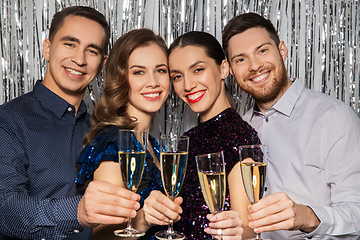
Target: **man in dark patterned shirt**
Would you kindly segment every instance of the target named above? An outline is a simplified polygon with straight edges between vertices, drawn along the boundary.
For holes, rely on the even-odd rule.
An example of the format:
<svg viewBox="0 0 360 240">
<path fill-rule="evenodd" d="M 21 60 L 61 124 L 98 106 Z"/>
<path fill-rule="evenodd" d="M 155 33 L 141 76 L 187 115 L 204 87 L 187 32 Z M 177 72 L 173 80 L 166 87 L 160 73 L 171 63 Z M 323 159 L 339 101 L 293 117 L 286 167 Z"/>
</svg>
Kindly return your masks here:
<svg viewBox="0 0 360 240">
<path fill-rule="evenodd" d="M 43 56 L 48 62 L 44 79 L 35 84 L 33 91 L 2 105 L 0 111 L 0 239 L 91 239 L 91 228 L 100 224 L 119 224 L 125 222 L 128 217 L 134 217 L 139 206 L 139 196 L 118 186 L 96 181 L 91 182 L 83 196 L 75 187 L 76 170 L 75 161 L 82 147 L 82 140 L 88 129 L 89 124 L 86 106 L 82 99 L 87 85 L 101 72 L 106 60 L 105 52 L 109 41 L 109 26 L 104 16 L 93 8 L 76 6 L 67 8 L 55 14 L 51 24 L 49 38 L 43 41 Z"/>
</svg>

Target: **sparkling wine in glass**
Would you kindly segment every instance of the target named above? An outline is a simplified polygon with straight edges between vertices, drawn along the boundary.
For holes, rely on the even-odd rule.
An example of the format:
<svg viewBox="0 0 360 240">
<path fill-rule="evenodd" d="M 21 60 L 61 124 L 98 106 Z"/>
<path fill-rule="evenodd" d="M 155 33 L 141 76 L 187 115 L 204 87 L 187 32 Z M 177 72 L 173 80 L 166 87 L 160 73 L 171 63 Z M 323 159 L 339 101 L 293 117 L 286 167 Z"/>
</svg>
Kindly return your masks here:
<svg viewBox="0 0 360 240">
<path fill-rule="evenodd" d="M 176 198 L 180 191 L 185 177 L 187 163 L 188 157 L 188 152 L 189 138 L 185 136 L 163 135 L 160 138 L 160 161 L 162 180 L 164 189 L 167 196 L 172 200 Z M 158 239 L 171 239 L 176 240 L 185 238 L 185 234 L 180 232 L 174 231 L 172 222 L 170 222 L 167 230 L 157 232 L 154 236 Z"/>
<path fill-rule="evenodd" d="M 226 190 L 226 181 L 225 166 L 223 152 L 218 152 L 216 153 L 212 153 L 201 155 L 195 157 L 196 161 L 199 180 L 203 195 L 206 203 L 209 209 L 212 214 L 216 214 L 222 211 L 224 206 Z"/>
<path fill-rule="evenodd" d="M 121 172 L 122 181 L 126 189 L 136 192 L 141 180 L 143 172 L 146 155 L 147 131 L 139 130 L 119 130 L 119 141 L 118 154 Z M 135 229 L 132 226 L 131 218 L 128 219 L 127 228 L 120 230 L 115 230 L 114 233 L 116 236 L 123 237 L 140 237 L 146 234 L 142 232 Z"/>
<path fill-rule="evenodd" d="M 244 187 L 249 200 L 253 204 L 257 203 L 263 196 L 265 189 L 266 167 L 267 150 L 265 145 L 246 145 L 239 147 L 240 155 L 240 161 L 241 171 Z M 259 233 L 255 233 L 255 238 L 252 240 L 265 240 L 261 238 Z"/>
</svg>

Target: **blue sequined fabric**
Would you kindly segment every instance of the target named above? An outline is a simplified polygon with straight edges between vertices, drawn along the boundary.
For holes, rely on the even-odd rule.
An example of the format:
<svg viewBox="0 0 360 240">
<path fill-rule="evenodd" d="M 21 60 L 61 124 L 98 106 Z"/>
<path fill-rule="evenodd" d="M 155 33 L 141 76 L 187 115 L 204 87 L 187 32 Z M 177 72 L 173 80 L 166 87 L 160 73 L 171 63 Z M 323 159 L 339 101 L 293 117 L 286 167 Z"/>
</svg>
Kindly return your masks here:
<svg viewBox="0 0 360 240">
<path fill-rule="evenodd" d="M 92 145 L 88 144 L 84 147 L 77 161 L 77 165 L 79 172 L 76 182 L 78 188 L 84 189 L 89 182 L 93 180 L 93 174 L 103 160 L 118 162 L 118 133 L 119 127 L 109 126 L 96 136 Z M 158 190 L 164 193 L 161 177 L 161 173 L 154 163 L 151 155 L 147 150 L 146 156 L 146 160 L 144 168 L 144 172 L 142 178 L 138 191 L 141 197 L 140 204 L 142 208 L 145 200 L 149 195 L 152 190 Z M 156 239 L 153 235 L 158 231 L 166 228 L 166 226 L 157 226 L 151 228 L 147 231 L 146 235 L 140 238 L 142 240 L 150 240 Z M 160 159 L 160 147 L 157 141 L 153 137 L 149 135 L 149 140 L 154 152 L 158 159 Z"/>
<path fill-rule="evenodd" d="M 226 174 L 229 174 L 233 167 L 239 160 L 239 153 L 234 147 L 251 144 L 260 144 L 260 141 L 255 130 L 239 116 L 235 109 L 229 108 L 219 114 L 211 119 L 191 129 L 184 134 L 190 137 L 188 165 L 184 184 L 180 194 L 184 200 L 182 205 L 183 211 L 181 219 L 178 223 L 179 227 L 176 229 L 182 231 L 187 235 L 187 239 L 194 239 L 198 240 L 207 239 L 211 239 L 211 236 L 204 232 L 204 228 L 208 226 L 208 221 L 205 216 L 210 213 L 202 194 L 197 172 L 195 157 L 198 155 L 223 151 L 226 165 Z M 224 210 L 230 210 L 230 204 L 229 191 L 227 186 L 226 200 Z"/>
</svg>

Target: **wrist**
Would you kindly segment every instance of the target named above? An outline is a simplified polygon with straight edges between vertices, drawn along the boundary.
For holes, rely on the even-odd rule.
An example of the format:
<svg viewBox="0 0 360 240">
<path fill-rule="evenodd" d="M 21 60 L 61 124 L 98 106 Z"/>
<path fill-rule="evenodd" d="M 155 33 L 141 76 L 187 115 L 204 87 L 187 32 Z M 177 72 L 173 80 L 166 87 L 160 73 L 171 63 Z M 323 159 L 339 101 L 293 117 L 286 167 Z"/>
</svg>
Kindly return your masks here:
<svg viewBox="0 0 360 240">
<path fill-rule="evenodd" d="M 303 209 L 304 215 L 302 219 L 303 219 L 303 223 L 301 227 L 300 226 L 300 230 L 306 233 L 309 233 L 315 230 L 319 225 L 321 221 L 319 219 L 312 209 L 309 206 L 301 205 Z"/>
</svg>

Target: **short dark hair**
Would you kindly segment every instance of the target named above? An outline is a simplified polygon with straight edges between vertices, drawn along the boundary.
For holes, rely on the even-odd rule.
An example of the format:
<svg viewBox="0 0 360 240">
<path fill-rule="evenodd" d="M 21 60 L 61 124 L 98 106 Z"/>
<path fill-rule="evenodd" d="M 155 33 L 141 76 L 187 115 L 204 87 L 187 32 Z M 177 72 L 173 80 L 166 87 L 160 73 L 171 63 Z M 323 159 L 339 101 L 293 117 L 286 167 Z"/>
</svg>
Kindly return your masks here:
<svg viewBox="0 0 360 240">
<path fill-rule="evenodd" d="M 231 19 L 226 25 L 223 30 L 222 35 L 222 40 L 223 48 L 227 57 L 228 57 L 228 43 L 231 37 L 240 33 L 242 33 L 249 29 L 254 28 L 260 27 L 261 28 L 265 28 L 269 35 L 274 41 L 277 47 L 279 45 L 280 41 L 278 34 L 274 26 L 270 20 L 266 19 L 258 14 L 251 12 L 247 13 L 243 13 Z"/>
<path fill-rule="evenodd" d="M 205 51 L 208 57 L 209 57 L 215 60 L 216 64 L 220 66 L 223 60 L 226 60 L 225 55 L 221 46 L 217 39 L 212 35 L 206 32 L 196 31 L 191 31 L 180 36 L 176 39 L 174 41 L 170 46 L 169 49 L 169 55 L 172 51 L 172 50 L 178 47 L 182 48 L 188 46 L 195 46 L 202 47 Z"/>
<path fill-rule="evenodd" d="M 105 54 L 107 47 L 109 43 L 110 33 L 110 29 L 107 21 L 104 15 L 95 9 L 90 7 L 84 6 L 73 6 L 65 8 L 64 9 L 60 11 L 55 13 L 52 19 L 51 26 L 50 25 L 49 39 L 51 43 L 54 38 L 54 37 L 58 31 L 62 26 L 65 18 L 69 16 L 80 16 L 94 21 L 98 23 L 104 28 L 105 34 L 104 44 L 103 46 L 102 53 Z"/>
</svg>

